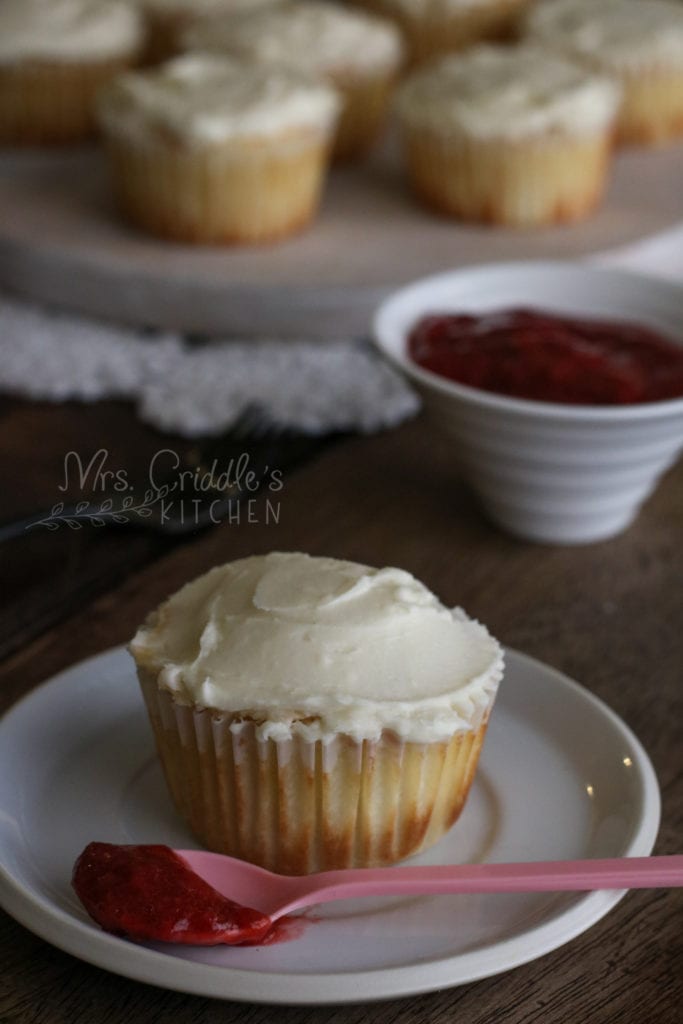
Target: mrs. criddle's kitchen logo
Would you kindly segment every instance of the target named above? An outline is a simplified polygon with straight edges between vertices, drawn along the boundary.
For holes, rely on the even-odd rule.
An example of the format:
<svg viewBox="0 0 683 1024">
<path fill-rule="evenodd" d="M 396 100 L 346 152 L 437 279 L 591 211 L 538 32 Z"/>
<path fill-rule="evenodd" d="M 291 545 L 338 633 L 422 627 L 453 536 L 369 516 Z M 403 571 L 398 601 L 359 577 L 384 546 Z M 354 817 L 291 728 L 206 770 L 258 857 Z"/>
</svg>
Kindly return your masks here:
<svg viewBox="0 0 683 1024">
<path fill-rule="evenodd" d="M 76 531 L 86 525 L 101 527 L 111 524 L 148 526 L 178 533 L 223 522 L 234 524 L 257 523 L 278 524 L 280 517 L 280 493 L 283 487 L 282 471 L 256 459 L 247 451 L 223 461 L 214 460 L 208 465 L 166 447 L 155 452 L 142 472 L 133 476 L 124 468 L 114 466 L 107 449 L 101 448 L 89 457 L 72 450 L 65 454 L 59 490 L 65 497 L 54 504 L 49 514 L 31 524 L 55 530 L 64 525 Z"/>
</svg>

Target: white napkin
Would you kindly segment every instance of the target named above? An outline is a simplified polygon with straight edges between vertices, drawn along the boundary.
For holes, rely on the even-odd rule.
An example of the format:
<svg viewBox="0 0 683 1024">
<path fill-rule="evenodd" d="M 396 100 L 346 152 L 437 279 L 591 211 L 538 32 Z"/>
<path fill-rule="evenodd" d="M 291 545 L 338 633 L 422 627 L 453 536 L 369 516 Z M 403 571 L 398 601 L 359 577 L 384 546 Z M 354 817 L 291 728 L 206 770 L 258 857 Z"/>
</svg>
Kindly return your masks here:
<svg viewBox="0 0 683 1024">
<path fill-rule="evenodd" d="M 643 240 L 589 257 L 590 261 L 601 265 L 632 270 L 683 283 L 683 222 L 669 229 Z"/>
<path fill-rule="evenodd" d="M 404 380 L 365 344 L 347 342 L 217 341 L 201 345 L 187 343 L 179 334 L 158 334 L 121 328 L 34 305 L 0 293 L 0 390 L 37 399 L 61 401 L 71 399 L 90 401 L 110 397 L 133 399 L 141 417 L 157 428 L 190 437 L 221 432 L 229 427 L 248 404 L 260 404 L 277 423 L 314 434 L 340 429 L 372 432 L 393 426 L 417 412 L 420 401 Z"/>
</svg>

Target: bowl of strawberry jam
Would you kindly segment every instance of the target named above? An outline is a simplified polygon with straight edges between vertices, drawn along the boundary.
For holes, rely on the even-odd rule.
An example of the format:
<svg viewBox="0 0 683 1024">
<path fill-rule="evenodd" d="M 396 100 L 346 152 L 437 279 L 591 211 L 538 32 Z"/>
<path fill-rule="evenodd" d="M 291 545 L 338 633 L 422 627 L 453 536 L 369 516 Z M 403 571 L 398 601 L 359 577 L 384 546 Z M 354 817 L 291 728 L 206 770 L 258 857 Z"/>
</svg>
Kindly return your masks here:
<svg viewBox="0 0 683 1024">
<path fill-rule="evenodd" d="M 610 538 L 627 528 L 683 446 L 683 289 L 674 284 L 629 273 L 573 264 L 521 262 L 460 270 L 419 281 L 389 296 L 374 316 L 374 337 L 381 351 L 420 390 L 428 416 L 453 442 L 454 469 L 472 486 L 489 518 L 508 532 L 528 540 L 550 543 L 590 543 Z"/>
</svg>

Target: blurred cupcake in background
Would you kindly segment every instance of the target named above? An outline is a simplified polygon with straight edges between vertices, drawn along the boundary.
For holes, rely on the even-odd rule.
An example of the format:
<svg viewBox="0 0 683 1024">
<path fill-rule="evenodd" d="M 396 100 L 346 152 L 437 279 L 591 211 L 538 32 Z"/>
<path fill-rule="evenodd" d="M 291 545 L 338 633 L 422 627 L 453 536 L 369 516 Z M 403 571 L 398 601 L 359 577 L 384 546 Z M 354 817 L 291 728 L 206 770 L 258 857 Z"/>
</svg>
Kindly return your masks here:
<svg viewBox="0 0 683 1024">
<path fill-rule="evenodd" d="M 135 62 L 143 48 L 143 25 L 137 10 L 124 0 L 3 0 L 0 4 L 0 142 L 7 144 L 57 144 L 83 141 L 93 132 L 95 98 L 101 86 L 116 74 Z"/>
<path fill-rule="evenodd" d="M 400 88 L 397 103 L 409 176 L 416 194 L 429 206 L 456 218 L 507 225 L 534 225 L 576 220 L 589 213 L 601 198 L 605 184 L 620 96 L 619 87 L 609 78 L 590 72 L 574 61 L 530 45 L 515 47 L 482 44 L 462 54 L 447 56 L 410 76 Z"/>
<path fill-rule="evenodd" d="M 333 88 L 292 69 L 248 64 L 218 54 L 181 56 L 157 67 L 120 76 L 102 95 L 99 112 L 111 162 L 115 189 L 123 212 L 136 224 L 157 235 L 183 241 L 204 243 L 259 242 L 282 238 L 306 226 L 317 209 L 339 103 Z"/>
<path fill-rule="evenodd" d="M 526 22 L 527 33 L 543 46 L 572 54 L 593 69 L 613 75 L 622 84 L 623 97 L 618 124 L 618 137 L 621 142 L 655 145 L 683 135 L 683 5 L 672 0 L 545 0 L 531 11 Z"/>
<path fill-rule="evenodd" d="M 179 39 L 183 31 L 206 17 L 223 14 L 227 15 L 251 10 L 274 3 L 283 2 L 283 0 L 135 0 L 144 14 L 147 26 L 147 34 L 146 63 L 157 63 L 179 52 Z"/>
<path fill-rule="evenodd" d="M 534 0 L 352 0 L 356 4 L 394 20 L 404 32 L 411 62 L 416 65 L 436 55 L 457 51 L 483 40 L 498 40 L 513 37 L 519 25 L 521 16 Z"/>
<path fill-rule="evenodd" d="M 287 4 L 268 7 L 240 16 L 207 19 L 182 34 L 184 49 L 235 54 L 247 61 L 287 66 L 318 75 L 332 84 L 340 93 L 343 104 L 335 138 L 333 155 L 340 160 L 356 156 L 369 148 L 380 132 L 394 84 L 402 63 L 403 45 L 399 30 L 390 22 L 371 15 L 316 0 L 301 0 Z"/>
</svg>

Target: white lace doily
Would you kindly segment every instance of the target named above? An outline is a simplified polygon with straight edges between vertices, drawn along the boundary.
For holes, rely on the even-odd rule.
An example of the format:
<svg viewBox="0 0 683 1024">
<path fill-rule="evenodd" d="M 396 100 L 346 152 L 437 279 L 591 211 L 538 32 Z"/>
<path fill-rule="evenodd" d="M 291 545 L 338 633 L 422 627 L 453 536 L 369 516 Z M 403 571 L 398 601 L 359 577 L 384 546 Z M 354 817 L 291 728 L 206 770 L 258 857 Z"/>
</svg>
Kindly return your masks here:
<svg viewBox="0 0 683 1024">
<path fill-rule="evenodd" d="M 111 397 L 132 399 L 142 419 L 160 429 L 192 437 L 226 430 L 247 405 L 258 404 L 279 424 L 317 434 L 339 429 L 372 432 L 395 425 L 416 412 L 420 402 L 406 382 L 365 344 L 347 342 L 235 341 L 219 340 L 194 345 L 175 334 L 151 334 L 87 320 L 63 312 L 27 304 L 7 294 L 0 294 L 0 391 L 38 399 L 91 401 Z"/>
</svg>

